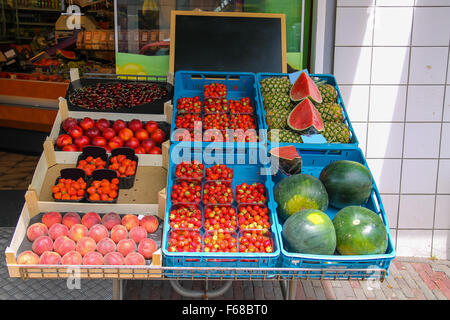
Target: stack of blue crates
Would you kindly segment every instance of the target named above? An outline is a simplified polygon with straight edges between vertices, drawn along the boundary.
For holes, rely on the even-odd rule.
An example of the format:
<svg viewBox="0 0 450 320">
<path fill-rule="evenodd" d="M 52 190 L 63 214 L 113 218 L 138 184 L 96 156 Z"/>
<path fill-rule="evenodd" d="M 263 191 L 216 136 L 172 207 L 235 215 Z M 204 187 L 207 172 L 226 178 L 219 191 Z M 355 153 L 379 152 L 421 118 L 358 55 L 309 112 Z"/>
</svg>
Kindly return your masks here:
<svg viewBox="0 0 450 320">
<path fill-rule="evenodd" d="M 262 143 L 226 142 L 181 142 L 171 138 L 170 158 L 168 174 L 166 213 L 162 248 L 164 266 L 172 267 L 205 268 L 216 268 L 208 272 L 208 277 L 235 278 L 249 278 L 245 271 L 236 275 L 235 271 L 229 271 L 222 268 L 284 268 L 281 272 L 251 272 L 252 278 L 273 276 L 282 273 L 288 278 L 297 277 L 321 278 L 330 279 L 367 278 L 367 270 L 385 270 L 387 276 L 390 264 L 395 257 L 395 252 L 386 215 L 379 192 L 374 180 L 372 193 L 367 202 L 363 205 L 379 215 L 386 227 L 388 235 L 388 246 L 385 254 L 356 256 L 332 255 L 317 255 L 293 253 L 286 250 L 281 233 L 283 226 L 277 215 L 277 204 L 274 199 L 273 190 L 275 185 L 285 177 L 280 171 L 273 175 L 266 174 L 269 165 L 267 152 L 272 147 L 272 143 L 268 142 L 260 135 Z M 266 204 L 270 212 L 271 226 L 270 231 L 275 249 L 270 253 L 244 253 L 168 252 L 168 239 L 171 230 L 169 224 L 169 213 L 173 206 L 170 194 L 175 179 L 176 155 L 181 158 L 183 154 L 187 156 L 186 160 L 199 160 L 207 167 L 217 163 L 223 163 L 234 170 L 233 190 L 241 183 L 261 182 L 266 186 L 268 200 Z M 255 116 L 258 128 L 268 129 L 265 119 L 265 112 L 259 83 L 263 78 L 288 76 L 288 74 L 203 72 L 195 71 L 178 71 L 175 76 L 174 107 L 172 126 L 173 134 L 177 112 L 177 99 L 185 97 L 203 96 L 203 86 L 212 83 L 224 83 L 228 90 L 227 98 L 236 100 L 248 96 L 256 110 Z M 276 146 L 294 145 L 303 159 L 302 172 L 318 177 L 325 166 L 337 160 L 350 160 L 358 162 L 369 168 L 362 152 L 358 146 L 358 141 L 354 132 L 335 78 L 331 75 L 313 74 L 312 76 L 334 86 L 338 94 L 337 102 L 342 108 L 345 123 L 350 129 L 350 140 L 349 144 L 333 143 L 314 144 L 308 143 L 281 143 Z M 186 277 L 205 277 L 205 271 L 186 271 Z M 326 212 L 332 220 L 338 210 L 330 206 Z M 173 276 L 182 276 L 183 273 L 173 271 Z M 201 203 L 199 207 L 203 213 L 204 207 Z M 328 274 L 327 269 L 333 269 Z M 232 205 L 237 208 L 235 201 Z M 199 231 L 204 234 L 203 228 Z"/>
</svg>

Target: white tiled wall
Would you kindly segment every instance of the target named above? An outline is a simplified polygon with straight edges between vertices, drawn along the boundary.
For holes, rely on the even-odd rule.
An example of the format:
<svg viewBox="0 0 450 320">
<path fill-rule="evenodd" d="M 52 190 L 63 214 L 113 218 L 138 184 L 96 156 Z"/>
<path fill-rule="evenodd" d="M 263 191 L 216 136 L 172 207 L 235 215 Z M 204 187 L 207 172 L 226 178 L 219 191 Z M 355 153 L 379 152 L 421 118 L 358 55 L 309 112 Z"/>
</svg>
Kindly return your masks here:
<svg viewBox="0 0 450 320">
<path fill-rule="evenodd" d="M 372 172 L 380 190 L 394 241 L 399 256 L 418 256 L 450 259 L 450 63 L 449 59 L 450 33 L 450 0 L 337 0 L 334 69 L 351 120 Z"/>
</svg>

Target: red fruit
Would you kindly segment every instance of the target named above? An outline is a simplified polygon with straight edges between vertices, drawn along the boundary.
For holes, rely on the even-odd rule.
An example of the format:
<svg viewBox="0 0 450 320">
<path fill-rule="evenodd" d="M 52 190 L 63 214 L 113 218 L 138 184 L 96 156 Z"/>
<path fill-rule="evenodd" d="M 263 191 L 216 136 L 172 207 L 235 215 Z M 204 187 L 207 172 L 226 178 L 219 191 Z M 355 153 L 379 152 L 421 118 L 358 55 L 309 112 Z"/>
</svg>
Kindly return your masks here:
<svg viewBox="0 0 450 320">
<path fill-rule="evenodd" d="M 145 148 L 144 148 L 140 146 L 140 147 L 135 148 L 135 154 L 145 154 L 146 152 Z"/>
<path fill-rule="evenodd" d="M 153 254 L 157 249 L 157 246 L 154 240 L 152 239 L 146 238 L 141 240 L 138 246 L 138 253 L 139 253 L 146 259 L 151 259 Z"/>
<path fill-rule="evenodd" d="M 68 132 L 68 130 L 72 127 L 76 125 L 78 125 L 78 121 L 75 119 L 71 117 L 70 117 L 66 119 L 62 122 L 62 127 L 64 131 Z"/>
<path fill-rule="evenodd" d="M 79 215 L 77 213 L 73 212 L 69 212 L 65 214 L 62 220 L 62 224 L 66 226 L 70 229 L 74 224 L 81 224 L 81 219 Z"/>
<path fill-rule="evenodd" d="M 118 148 L 123 146 L 124 142 L 119 136 L 116 136 L 109 140 L 108 144 L 109 148 L 113 149 Z"/>
<path fill-rule="evenodd" d="M 77 138 L 76 138 L 74 142 L 76 146 L 77 146 L 79 150 L 81 150 L 86 146 L 90 144 L 90 139 L 86 136 L 82 136 Z"/>
<path fill-rule="evenodd" d="M 91 142 L 92 142 L 92 145 L 101 147 L 105 147 L 107 145 L 107 141 L 104 137 L 100 136 L 97 136 L 93 138 Z"/>
<path fill-rule="evenodd" d="M 101 224 L 101 219 L 99 215 L 97 213 L 93 212 L 89 212 L 84 215 L 81 220 L 82 224 L 86 226 L 89 229 L 95 225 L 97 224 Z"/>
<path fill-rule="evenodd" d="M 139 244 L 143 239 L 147 238 L 147 232 L 145 228 L 140 226 L 136 226 L 131 229 L 129 233 L 129 238 L 133 240 L 137 244 Z"/>
<path fill-rule="evenodd" d="M 145 129 L 147 132 L 151 134 L 151 133 L 157 129 L 158 129 L 158 125 L 157 122 L 153 121 L 148 121 L 145 125 Z"/>
<path fill-rule="evenodd" d="M 23 252 L 18 256 L 17 260 L 17 264 L 39 264 L 39 256 L 37 255 L 33 252 L 29 250 Z"/>
<path fill-rule="evenodd" d="M 31 225 L 30 225 L 27 230 L 27 236 L 28 240 L 32 241 L 32 242 L 38 238 L 38 237 L 47 235 L 48 231 L 48 229 L 46 225 L 42 223 L 35 223 Z"/>
<path fill-rule="evenodd" d="M 82 136 L 83 134 L 83 129 L 79 126 L 78 125 L 71 127 L 69 130 L 69 135 L 74 139 L 75 139 Z"/>
<path fill-rule="evenodd" d="M 101 133 L 104 138 L 109 141 L 110 140 L 117 135 L 116 134 L 116 133 L 113 128 L 106 128 L 101 132 L 103 133 Z"/>
<path fill-rule="evenodd" d="M 74 224 L 69 230 L 68 236 L 73 240 L 76 242 L 82 238 L 83 237 L 87 236 L 89 231 L 87 227 L 81 224 Z"/>
<path fill-rule="evenodd" d="M 82 263 L 82 257 L 80 253 L 74 250 L 68 252 L 62 257 L 61 264 L 64 265 L 81 265 Z"/>
<path fill-rule="evenodd" d="M 147 153 L 155 146 L 156 146 L 155 142 L 151 139 L 146 139 L 141 142 L 141 147 L 143 147 L 144 148 L 146 153 Z"/>
<path fill-rule="evenodd" d="M 122 254 L 118 252 L 109 252 L 111 253 L 107 253 L 104 257 L 104 265 L 123 265 L 125 262 L 124 258 Z"/>
<path fill-rule="evenodd" d="M 67 253 L 71 251 L 76 249 L 76 244 L 73 240 L 66 236 L 59 236 L 54 242 L 54 251 L 63 256 Z"/>
<path fill-rule="evenodd" d="M 130 148 L 137 149 L 135 148 L 139 147 L 140 143 L 138 139 L 139 138 L 133 137 L 131 137 L 125 144 L 125 146 Z"/>
<path fill-rule="evenodd" d="M 47 252 L 43 252 L 39 260 L 39 264 L 52 265 L 56 265 L 61 264 L 61 257 L 58 253 L 50 251 L 45 251 Z"/>
<path fill-rule="evenodd" d="M 140 221 L 140 226 L 144 227 L 145 229 L 148 233 L 152 233 L 156 231 L 159 225 L 159 222 L 157 218 L 153 215 L 148 215 L 150 216 L 144 216 Z"/>
<path fill-rule="evenodd" d="M 141 121 L 137 119 L 134 119 L 129 122 L 128 127 L 130 129 L 134 132 L 136 132 L 138 130 L 143 128 L 143 125 Z"/>
<path fill-rule="evenodd" d="M 149 138 L 149 134 L 146 130 L 141 128 L 136 131 L 135 132 L 135 137 L 140 141 L 141 141 L 145 140 Z"/>
<path fill-rule="evenodd" d="M 97 225 L 92 226 L 90 230 L 89 231 L 88 236 L 90 237 L 97 243 L 101 240 L 109 237 L 109 234 L 107 229 L 104 225 L 100 224 L 95 224 Z"/>
<path fill-rule="evenodd" d="M 75 152 L 79 151 L 78 147 L 74 144 L 69 144 L 71 145 L 67 145 L 62 148 L 63 151 Z"/>
<path fill-rule="evenodd" d="M 114 241 L 112 239 L 108 238 L 104 238 L 98 242 L 96 250 L 102 254 L 105 255 L 110 252 L 112 252 L 116 251 L 116 245 Z"/>
<path fill-rule="evenodd" d="M 69 231 L 68 227 L 62 224 L 58 223 L 54 224 L 49 228 L 48 235 L 53 239 L 51 240 L 56 240 L 58 237 L 67 235 Z"/>
<path fill-rule="evenodd" d="M 165 135 L 164 131 L 160 129 L 156 129 L 155 131 L 151 133 L 151 139 L 156 142 L 154 143 L 161 144 L 165 139 Z"/>
<path fill-rule="evenodd" d="M 40 236 L 33 242 L 32 247 L 32 251 L 38 255 L 40 256 L 43 252 L 48 251 L 52 251 L 53 249 L 53 242 L 51 238 L 47 236 Z"/>
<path fill-rule="evenodd" d="M 103 118 L 98 120 L 97 121 L 95 125 L 96 127 L 100 129 L 100 131 L 104 131 L 103 130 L 110 127 L 111 126 L 109 121 L 106 119 Z"/>
<path fill-rule="evenodd" d="M 95 251 L 97 246 L 95 240 L 89 237 L 81 237 L 77 242 L 76 247 L 76 251 L 77 251 L 84 257 L 87 253 Z"/>
<path fill-rule="evenodd" d="M 127 127 L 127 125 L 125 121 L 121 120 L 116 120 L 113 124 L 112 128 L 114 129 L 117 134 L 120 130 L 121 130 Z"/>
<path fill-rule="evenodd" d="M 83 265 L 103 265 L 104 261 L 102 254 L 101 254 L 98 252 L 88 252 L 83 258 Z"/>
<path fill-rule="evenodd" d="M 123 128 L 125 129 L 120 130 L 118 134 L 119 137 L 124 141 L 128 141 L 134 134 L 132 130 L 128 128 Z"/>
<path fill-rule="evenodd" d="M 57 147 L 62 148 L 65 146 L 69 145 L 73 143 L 73 140 L 71 136 L 67 134 L 62 134 L 57 138 L 56 143 Z"/>
<path fill-rule="evenodd" d="M 82 119 L 79 124 L 82 129 L 86 131 L 87 130 L 94 127 L 95 125 L 95 124 L 94 120 L 88 117 L 86 117 Z"/>
<path fill-rule="evenodd" d="M 134 252 L 130 252 L 125 258 L 125 265 L 145 265 L 145 259 L 140 253 Z"/>
<path fill-rule="evenodd" d="M 161 148 L 160 148 L 156 146 L 155 146 L 149 150 L 148 153 L 149 154 L 162 154 L 162 152 Z"/>
<path fill-rule="evenodd" d="M 121 224 L 121 220 L 120 216 L 117 213 L 112 212 L 105 214 L 102 218 L 102 222 L 105 227 L 109 230 L 111 230 L 115 225 L 119 225 Z"/>
<path fill-rule="evenodd" d="M 61 223 L 62 221 L 62 217 L 60 213 L 58 212 L 46 212 L 42 217 L 42 223 L 43 223 L 49 228 L 54 224 Z"/>
<path fill-rule="evenodd" d="M 131 214 L 127 214 L 123 216 L 121 222 L 123 226 L 125 226 L 128 231 L 137 226 L 139 226 L 140 223 L 138 217 L 135 215 Z"/>
<path fill-rule="evenodd" d="M 127 256 L 129 253 L 134 252 L 138 249 L 137 248 L 135 241 L 131 239 L 121 239 L 117 245 L 117 252 L 121 253 L 123 256 Z"/>
<path fill-rule="evenodd" d="M 122 225 L 115 225 L 111 230 L 111 234 L 110 238 L 116 243 L 118 243 L 120 240 L 125 239 L 128 237 L 128 232 L 126 227 Z"/>
<path fill-rule="evenodd" d="M 98 136 L 100 136 L 101 132 L 98 128 L 94 126 L 95 127 L 90 128 L 85 131 L 85 135 L 89 138 L 92 139 Z"/>
</svg>

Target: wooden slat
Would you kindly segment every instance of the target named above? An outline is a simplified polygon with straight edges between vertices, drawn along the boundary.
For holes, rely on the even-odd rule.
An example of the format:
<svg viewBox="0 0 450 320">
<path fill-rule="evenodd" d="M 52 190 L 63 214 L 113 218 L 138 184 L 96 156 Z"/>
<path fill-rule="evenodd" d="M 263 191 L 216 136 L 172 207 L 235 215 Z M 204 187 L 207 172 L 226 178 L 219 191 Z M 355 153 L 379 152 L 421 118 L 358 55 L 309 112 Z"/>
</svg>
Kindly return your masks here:
<svg viewBox="0 0 450 320">
<path fill-rule="evenodd" d="M 0 95 L 7 95 L 29 97 L 41 98 L 46 99 L 57 99 L 61 96 L 65 96 L 68 88 L 68 83 L 61 82 L 43 81 L 22 80 L 12 79 L 0 79 Z"/>
</svg>

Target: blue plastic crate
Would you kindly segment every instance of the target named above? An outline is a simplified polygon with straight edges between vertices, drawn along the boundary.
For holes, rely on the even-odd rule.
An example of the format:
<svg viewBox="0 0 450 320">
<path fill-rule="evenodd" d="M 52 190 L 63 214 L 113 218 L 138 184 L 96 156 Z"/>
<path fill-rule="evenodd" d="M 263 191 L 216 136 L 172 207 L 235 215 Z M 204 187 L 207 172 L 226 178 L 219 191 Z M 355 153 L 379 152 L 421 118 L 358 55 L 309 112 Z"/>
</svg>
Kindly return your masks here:
<svg viewBox="0 0 450 320">
<path fill-rule="evenodd" d="M 386 228 L 388 235 L 388 246 L 385 254 L 371 255 L 319 255 L 292 253 L 287 251 L 284 246 L 281 234 L 283 228 L 281 219 L 279 219 L 277 215 L 276 220 L 279 233 L 279 241 L 281 248 L 280 267 L 287 268 L 304 268 L 317 269 L 317 271 L 295 271 L 295 278 L 296 277 L 308 276 L 310 278 L 340 279 L 357 278 L 368 278 L 367 272 L 354 270 L 359 269 L 386 269 L 386 276 L 390 265 L 395 256 L 395 251 L 386 215 L 378 189 L 374 180 L 372 194 L 368 200 L 363 206 L 377 213 L 381 218 Z M 301 147 L 303 148 L 297 148 L 302 158 L 303 162 L 302 173 L 313 175 L 318 178 L 323 168 L 333 162 L 340 160 L 349 160 L 358 162 L 369 168 L 362 152 L 359 148 L 350 149 L 328 148 L 321 150 Z M 285 177 L 280 171 L 272 177 L 273 187 Z M 330 205 L 326 213 L 332 220 L 339 210 Z M 328 268 L 343 269 L 337 277 L 335 271 L 327 273 L 319 270 Z M 292 277 L 294 272 L 285 272 L 286 277 Z M 277 203 L 273 200 L 273 211 L 275 212 L 277 208 Z"/>
<path fill-rule="evenodd" d="M 350 119 L 348 115 L 336 80 L 333 75 L 325 74 L 310 74 L 311 77 L 315 77 L 326 82 L 326 83 L 334 86 L 337 92 L 337 103 L 341 106 L 343 113 L 344 122 L 348 127 L 350 131 L 351 135 L 350 139 L 350 143 L 346 144 L 338 143 L 323 143 L 319 144 L 307 143 L 277 143 L 277 145 L 284 146 L 289 145 L 293 145 L 297 147 L 320 148 L 326 148 L 332 146 L 336 146 L 342 148 L 354 148 L 358 146 L 358 140 L 351 124 Z M 261 115 L 261 120 L 263 124 L 263 129 L 269 129 L 265 119 L 266 117 L 266 113 L 263 106 L 263 98 L 261 92 L 260 80 L 270 77 L 278 77 L 289 76 L 289 74 L 277 73 L 256 73 L 257 85 L 257 89 L 259 102 L 258 107 L 260 108 L 259 112 Z"/>
<path fill-rule="evenodd" d="M 173 102 L 173 116 L 171 128 L 171 135 L 170 140 L 172 144 L 181 142 L 174 138 L 174 131 L 176 128 L 175 120 L 178 113 L 177 104 L 178 99 L 184 97 L 193 97 L 198 96 L 202 102 L 204 102 L 203 91 L 203 86 L 212 83 L 224 83 L 227 87 L 227 99 L 236 100 L 245 97 L 249 97 L 255 110 L 256 130 L 263 128 L 263 124 L 259 105 L 260 101 L 257 90 L 256 78 L 255 74 L 251 73 L 223 72 L 191 71 L 177 71 L 175 74 L 175 84 Z M 211 142 L 197 142 L 204 146 L 208 145 Z"/>
<path fill-rule="evenodd" d="M 271 211 L 271 231 L 274 249 L 273 253 L 217 253 L 195 252 L 168 252 L 168 237 L 171 229 L 169 225 L 169 214 L 172 203 L 170 195 L 175 178 L 174 172 L 177 164 L 173 162 L 172 156 L 169 164 L 168 175 L 167 197 L 162 248 L 164 266 L 171 267 L 182 267 L 219 268 L 223 267 L 236 268 L 273 268 L 277 266 L 280 253 L 280 246 L 278 242 L 278 233 L 275 212 Z M 249 150 L 247 147 L 243 153 L 235 152 L 233 156 L 236 164 L 229 164 L 224 161 L 226 156 L 225 154 L 217 155 L 218 157 L 222 156 L 222 160 L 215 159 L 217 163 L 224 163 L 235 170 L 232 185 L 233 192 L 236 186 L 244 182 L 250 183 L 257 182 L 263 183 L 266 188 L 268 201 L 273 187 L 270 175 L 259 175 L 261 165 L 253 164 L 248 163 Z M 248 277 L 249 272 L 242 271 L 242 274 L 238 275 L 232 271 L 214 270 L 207 273 L 209 278 L 219 277 L 230 278 L 244 278 Z M 202 278 L 206 277 L 204 271 L 189 271 L 183 272 L 166 270 L 167 276 L 175 276 L 185 275 L 191 277 L 193 272 L 195 277 Z M 205 168 L 214 165 L 203 160 L 203 153 L 189 153 L 189 157 L 183 160 L 198 160 L 205 164 Z M 251 271 L 252 278 L 267 277 L 275 274 L 262 271 Z M 171 146 L 170 153 L 174 152 L 173 149 L 180 148 L 180 144 Z M 204 204 L 199 204 L 203 214 Z M 236 200 L 234 200 L 232 205 L 237 208 Z M 271 210 L 270 203 L 266 203 L 267 207 Z M 201 231 L 205 231 L 202 226 Z"/>
</svg>

